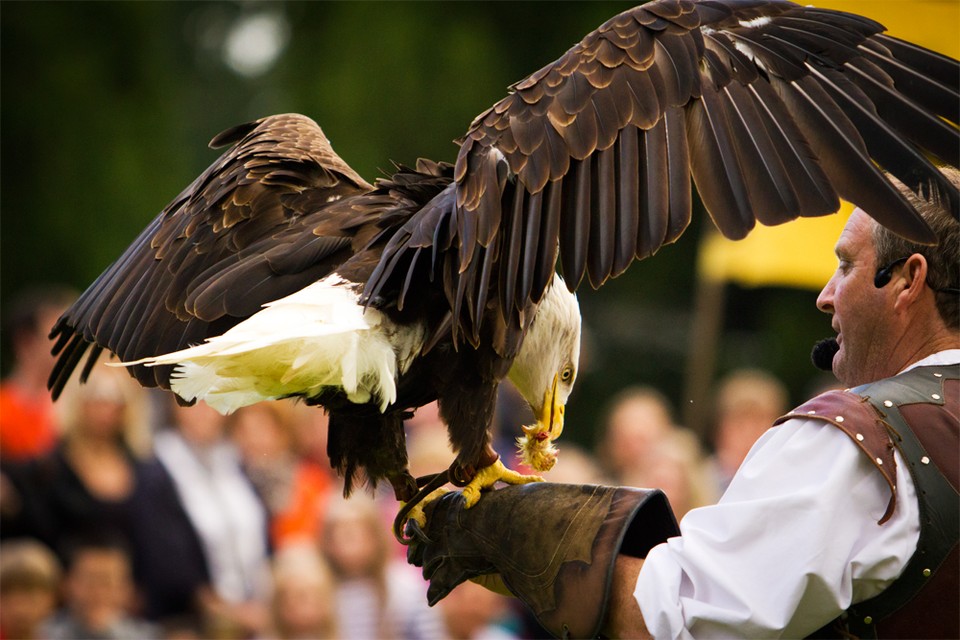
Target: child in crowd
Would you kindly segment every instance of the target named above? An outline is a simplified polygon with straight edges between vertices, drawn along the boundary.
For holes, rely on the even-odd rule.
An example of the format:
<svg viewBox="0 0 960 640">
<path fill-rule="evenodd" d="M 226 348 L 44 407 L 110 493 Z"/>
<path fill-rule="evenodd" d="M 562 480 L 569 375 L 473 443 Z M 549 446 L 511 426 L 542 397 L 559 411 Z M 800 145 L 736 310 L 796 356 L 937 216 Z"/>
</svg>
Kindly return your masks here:
<svg viewBox="0 0 960 640">
<path fill-rule="evenodd" d="M 33 640 L 40 637 L 41 624 L 56 608 L 61 571 L 58 561 L 52 551 L 37 541 L 24 539 L 5 541 L 0 549 L 0 640 Z"/>
<path fill-rule="evenodd" d="M 272 618 L 275 637 L 284 640 L 300 640 L 338 637 L 334 607 L 335 582 L 330 569 L 315 547 L 307 543 L 288 545 L 278 552 L 273 561 L 274 588 L 272 606 Z"/>
<path fill-rule="evenodd" d="M 134 590 L 128 546 L 119 537 L 91 535 L 76 539 L 68 547 L 66 572 L 63 583 L 64 608 L 47 623 L 42 635 L 49 640 L 75 640 L 85 638 L 94 638 L 106 640 L 148 640 L 159 637 L 159 630 L 153 625 L 132 616 L 129 612 Z"/>
<path fill-rule="evenodd" d="M 458 586 L 437 605 L 444 623 L 445 636 L 451 640 L 509 640 L 518 638 L 517 629 L 520 622 L 511 610 L 509 598 L 498 594 L 470 581 L 466 581 Z"/>
<path fill-rule="evenodd" d="M 445 637 L 437 609 L 428 608 L 425 595 L 426 586 L 419 574 L 409 572 L 410 565 L 393 553 L 395 543 L 390 535 L 389 524 L 377 502 L 357 490 L 349 499 L 332 498 L 326 514 L 326 520 L 321 541 L 321 550 L 337 579 L 335 604 L 339 637 L 344 639 L 399 638 L 422 640 Z"/>
</svg>

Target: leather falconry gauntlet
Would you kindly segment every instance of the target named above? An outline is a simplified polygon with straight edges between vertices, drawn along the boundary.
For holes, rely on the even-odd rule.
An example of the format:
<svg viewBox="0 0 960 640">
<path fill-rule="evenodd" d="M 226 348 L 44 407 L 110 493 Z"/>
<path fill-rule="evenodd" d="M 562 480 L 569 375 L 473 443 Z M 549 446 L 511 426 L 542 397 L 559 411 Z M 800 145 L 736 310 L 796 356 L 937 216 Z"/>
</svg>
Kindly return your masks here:
<svg viewBox="0 0 960 640">
<path fill-rule="evenodd" d="M 464 580 L 490 574 L 499 574 L 507 588 L 527 605 L 544 628 L 559 637 L 597 637 L 604 619 L 609 599 L 615 561 L 619 553 L 642 558 L 655 546 L 680 532 L 665 495 L 658 490 L 544 483 L 510 486 L 486 493 L 473 508 L 465 510 L 460 492 L 449 493 L 426 506 L 426 530 L 413 521 L 408 522 L 407 532 L 415 540 L 408 548 L 408 562 L 423 568 L 423 576 L 429 581 L 428 598 L 431 607 Z"/>
</svg>

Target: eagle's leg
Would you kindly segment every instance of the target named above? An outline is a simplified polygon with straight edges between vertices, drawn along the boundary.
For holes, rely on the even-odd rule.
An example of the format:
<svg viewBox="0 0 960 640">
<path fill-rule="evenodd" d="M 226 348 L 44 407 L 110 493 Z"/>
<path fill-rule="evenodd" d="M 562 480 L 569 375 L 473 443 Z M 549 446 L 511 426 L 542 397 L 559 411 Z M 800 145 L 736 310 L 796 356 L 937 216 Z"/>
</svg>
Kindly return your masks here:
<svg viewBox="0 0 960 640">
<path fill-rule="evenodd" d="M 401 471 L 388 476 L 388 480 L 393 488 L 397 501 L 403 503 L 410 501 L 417 494 L 417 484 L 415 479 L 406 468 Z"/>
<path fill-rule="evenodd" d="M 400 543 L 405 545 L 410 543 L 410 539 L 406 538 L 403 533 L 406 521 L 410 519 L 414 520 L 423 528 L 426 523 L 426 516 L 423 507 L 448 491 L 441 486 L 449 481 L 449 473 L 445 471 L 428 478 L 424 486 L 418 490 L 408 499 L 401 501 L 397 492 L 398 498 L 401 502 L 401 507 L 394 520 L 393 529 L 395 537 Z M 414 488 L 418 485 L 414 479 Z M 421 477 L 421 481 L 426 479 Z"/>
<path fill-rule="evenodd" d="M 492 488 L 497 481 L 509 484 L 523 484 L 543 481 L 543 477 L 536 475 L 524 475 L 508 468 L 502 463 L 499 456 L 488 443 L 482 454 L 476 469 L 471 478 L 464 486 L 462 491 L 466 509 L 474 506 L 480 498 L 482 490 Z M 450 471 L 460 481 L 470 468 L 461 467 L 456 462 Z"/>
<path fill-rule="evenodd" d="M 395 496 L 401 507 L 395 520 L 394 531 L 397 538 L 402 543 L 404 539 L 401 533 L 403 525 L 407 519 L 415 520 L 424 528 L 426 521 L 424 506 L 447 492 L 445 488 L 437 488 L 423 494 L 419 493 L 418 484 L 415 478 L 405 469 L 402 473 L 390 476 L 389 480 L 394 490 Z M 435 484 L 446 480 L 446 475 L 442 478 L 436 478 L 436 482 L 429 483 Z"/>
</svg>

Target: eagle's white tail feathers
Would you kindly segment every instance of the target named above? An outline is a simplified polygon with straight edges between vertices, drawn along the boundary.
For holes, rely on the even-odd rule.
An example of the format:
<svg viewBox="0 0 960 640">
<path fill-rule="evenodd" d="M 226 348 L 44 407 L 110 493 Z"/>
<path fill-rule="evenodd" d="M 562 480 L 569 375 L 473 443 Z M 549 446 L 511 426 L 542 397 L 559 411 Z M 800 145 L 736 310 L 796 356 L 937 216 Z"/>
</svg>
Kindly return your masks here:
<svg viewBox="0 0 960 640">
<path fill-rule="evenodd" d="M 291 295 L 265 305 L 264 309 L 223 334 L 191 348 L 126 364 L 177 365 L 171 377 L 171 389 L 186 400 L 200 399 L 224 414 L 246 405 L 296 394 L 315 395 L 325 388 L 341 388 L 352 403 L 376 402 L 382 412 L 396 400 L 397 361 L 399 357 L 402 371 L 422 345 L 423 329 L 394 326 L 380 311 L 362 308 L 351 283 L 333 275 Z"/>
</svg>

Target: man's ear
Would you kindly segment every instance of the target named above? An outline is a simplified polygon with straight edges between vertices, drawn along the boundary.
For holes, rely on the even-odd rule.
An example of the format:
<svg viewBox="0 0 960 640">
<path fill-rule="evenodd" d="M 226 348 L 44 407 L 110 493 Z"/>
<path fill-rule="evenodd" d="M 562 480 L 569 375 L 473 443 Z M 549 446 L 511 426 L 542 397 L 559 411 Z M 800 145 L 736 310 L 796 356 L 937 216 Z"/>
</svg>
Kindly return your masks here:
<svg viewBox="0 0 960 640">
<path fill-rule="evenodd" d="M 901 308 L 901 305 L 910 305 L 916 302 L 925 291 L 931 289 L 927 283 L 928 265 L 926 258 L 922 254 L 914 253 L 906 260 L 895 281 L 897 289 L 897 298 L 895 302 L 895 308 Z"/>
</svg>

